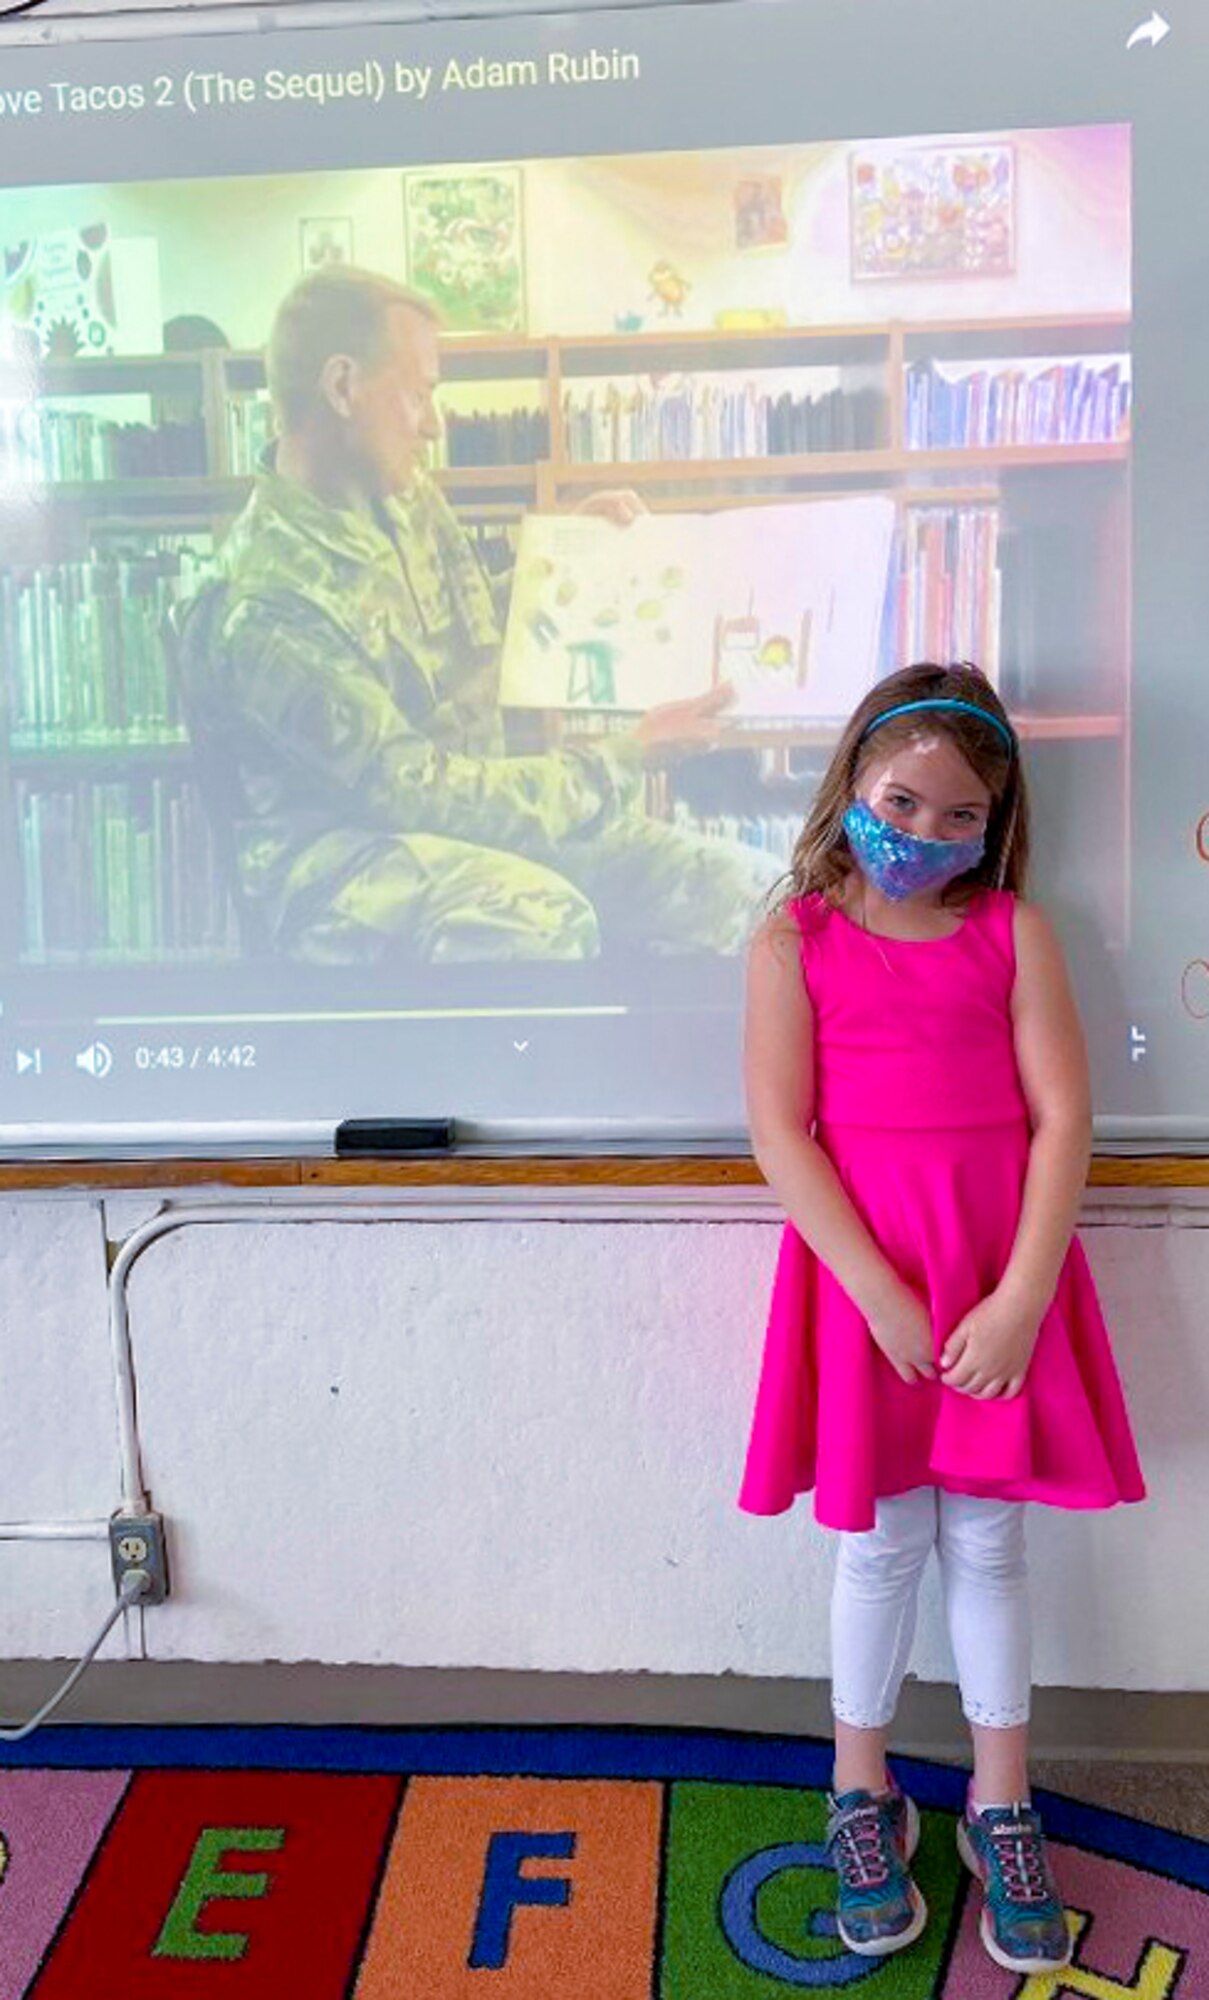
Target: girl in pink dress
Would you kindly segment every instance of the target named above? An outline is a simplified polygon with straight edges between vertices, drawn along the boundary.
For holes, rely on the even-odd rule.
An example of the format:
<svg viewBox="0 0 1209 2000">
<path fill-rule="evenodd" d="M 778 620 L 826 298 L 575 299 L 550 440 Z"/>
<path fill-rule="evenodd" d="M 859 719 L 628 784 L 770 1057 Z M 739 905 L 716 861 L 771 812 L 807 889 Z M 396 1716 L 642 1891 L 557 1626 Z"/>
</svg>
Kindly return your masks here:
<svg viewBox="0 0 1209 2000">
<path fill-rule="evenodd" d="M 754 1514 L 778 1513 L 811 1488 L 817 1520 L 841 1533 L 831 1620 L 835 1766 L 827 1843 L 838 1875 L 839 1932 L 851 1951 L 877 1956 L 911 1944 L 927 1917 L 909 1870 L 919 1817 L 887 1772 L 884 1752 L 912 1642 L 920 1574 L 935 1546 L 975 1768 L 957 1845 L 983 1887 L 982 1938 L 993 1959 L 1012 1972 L 1053 1972 L 1069 1961 L 1070 1935 L 1028 1789 L 1027 1736 L 1031 1681 L 1024 1514 L 1028 1501 L 1086 1510 L 1144 1498 L 1144 1487 L 1097 1294 L 1075 1227 L 1092 1145 L 1086 1050 L 1059 943 L 1042 910 L 1023 900 L 1028 853 L 1027 801 L 1018 741 L 992 686 L 975 668 L 915 665 L 877 684 L 852 715 L 792 855 L 790 893 L 752 942 L 745 1069 L 753 1151 L 787 1213 L 740 1505 Z"/>
</svg>

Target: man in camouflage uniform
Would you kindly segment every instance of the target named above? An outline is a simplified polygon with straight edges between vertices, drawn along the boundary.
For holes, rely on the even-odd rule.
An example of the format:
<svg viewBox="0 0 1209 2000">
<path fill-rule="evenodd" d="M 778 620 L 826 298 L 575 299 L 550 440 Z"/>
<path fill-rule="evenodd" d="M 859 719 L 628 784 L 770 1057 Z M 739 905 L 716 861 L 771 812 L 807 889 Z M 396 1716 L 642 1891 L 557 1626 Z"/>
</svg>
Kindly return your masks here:
<svg viewBox="0 0 1209 2000">
<path fill-rule="evenodd" d="M 583 748 L 507 755 L 497 697 L 507 582 L 490 580 L 423 462 L 438 431 L 438 330 L 427 304 L 383 278 L 337 267 L 304 278 L 279 309 L 268 349 L 269 378 L 281 433 L 273 458 L 222 548 L 219 578 L 186 608 L 179 635 L 187 708 L 200 755 L 225 744 L 239 892 L 273 950 L 316 963 L 361 963 L 399 954 L 420 961 L 594 957 L 604 943 L 668 952 L 740 950 L 777 870 L 766 853 L 693 834 L 647 817 L 641 806 L 644 766 L 715 735 L 719 696 L 651 710 L 629 734 Z M 624 521 L 634 496 L 607 493 L 585 504 Z"/>
</svg>

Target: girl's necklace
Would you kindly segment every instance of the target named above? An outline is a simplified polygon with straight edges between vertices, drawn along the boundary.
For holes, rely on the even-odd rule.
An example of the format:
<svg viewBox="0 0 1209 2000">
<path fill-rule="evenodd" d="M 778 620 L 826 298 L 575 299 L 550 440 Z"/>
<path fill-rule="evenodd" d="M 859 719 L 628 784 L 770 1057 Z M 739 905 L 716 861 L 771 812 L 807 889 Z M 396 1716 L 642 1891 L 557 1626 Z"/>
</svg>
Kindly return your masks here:
<svg viewBox="0 0 1209 2000">
<path fill-rule="evenodd" d="M 901 973 L 897 972 L 886 956 L 878 935 L 870 930 L 867 920 L 866 901 L 866 884 L 862 877 L 860 888 L 859 922 L 864 934 L 873 942 L 886 969 L 895 977 L 901 979 Z"/>
<path fill-rule="evenodd" d="M 895 977 L 901 980 L 903 976 L 900 970 L 890 963 L 884 951 L 878 934 L 871 931 L 867 919 L 866 895 L 867 885 L 862 876 L 860 887 L 859 926 L 867 937 L 873 942 L 886 969 Z"/>
</svg>

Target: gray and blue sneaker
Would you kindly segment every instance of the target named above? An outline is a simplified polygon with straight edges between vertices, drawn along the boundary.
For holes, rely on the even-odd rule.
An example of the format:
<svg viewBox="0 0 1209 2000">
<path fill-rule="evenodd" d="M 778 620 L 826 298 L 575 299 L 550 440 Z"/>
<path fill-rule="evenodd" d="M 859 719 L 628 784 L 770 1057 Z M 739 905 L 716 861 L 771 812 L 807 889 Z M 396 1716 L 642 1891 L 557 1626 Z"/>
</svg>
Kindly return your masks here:
<svg viewBox="0 0 1209 2000">
<path fill-rule="evenodd" d="M 827 1851 L 838 1878 L 837 1928 L 846 1947 L 857 1955 L 876 1957 L 902 1950 L 918 1938 L 927 1922 L 927 1908 L 908 1868 L 919 1841 L 919 1811 L 891 1780 L 887 1792 L 854 1790 L 828 1797 Z"/>
<path fill-rule="evenodd" d="M 1053 1972 L 1071 1963 L 1072 1942 L 1062 1902 L 1051 1874 L 1039 1814 L 1028 1804 L 989 1808 L 974 1817 L 968 1805 L 957 1825 L 957 1844 L 963 1862 L 983 1886 L 984 1903 L 980 1921 L 981 1940 L 990 1957 L 1003 1969 L 1024 1974 Z"/>
</svg>

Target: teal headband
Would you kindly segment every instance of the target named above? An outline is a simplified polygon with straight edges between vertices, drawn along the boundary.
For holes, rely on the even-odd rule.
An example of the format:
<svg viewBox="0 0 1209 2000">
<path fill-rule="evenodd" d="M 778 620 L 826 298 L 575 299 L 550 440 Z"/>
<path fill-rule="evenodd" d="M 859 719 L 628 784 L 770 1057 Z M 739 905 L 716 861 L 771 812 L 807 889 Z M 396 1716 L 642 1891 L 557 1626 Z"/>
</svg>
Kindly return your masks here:
<svg viewBox="0 0 1209 2000">
<path fill-rule="evenodd" d="M 961 698 L 932 697 L 903 703 L 891 708 L 874 718 L 863 731 L 861 740 L 883 723 L 896 716 L 920 710 L 956 709 L 967 712 L 992 725 L 1002 736 L 1010 752 L 1017 748 L 1014 734 L 997 716 L 979 705 Z"/>
</svg>

